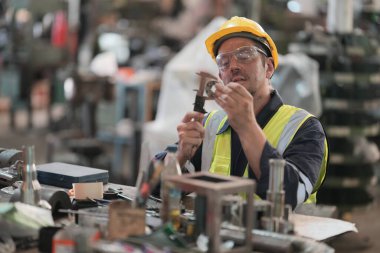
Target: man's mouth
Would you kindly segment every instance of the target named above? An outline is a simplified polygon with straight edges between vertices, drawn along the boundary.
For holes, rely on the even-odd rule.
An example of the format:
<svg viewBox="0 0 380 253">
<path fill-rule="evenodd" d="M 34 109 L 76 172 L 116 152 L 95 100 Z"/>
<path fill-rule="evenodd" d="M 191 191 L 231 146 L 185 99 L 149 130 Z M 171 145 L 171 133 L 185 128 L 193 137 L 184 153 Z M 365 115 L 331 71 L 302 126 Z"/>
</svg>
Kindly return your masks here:
<svg viewBox="0 0 380 253">
<path fill-rule="evenodd" d="M 245 78 L 241 76 L 237 76 L 232 78 L 232 82 L 236 82 L 245 81 Z"/>
</svg>

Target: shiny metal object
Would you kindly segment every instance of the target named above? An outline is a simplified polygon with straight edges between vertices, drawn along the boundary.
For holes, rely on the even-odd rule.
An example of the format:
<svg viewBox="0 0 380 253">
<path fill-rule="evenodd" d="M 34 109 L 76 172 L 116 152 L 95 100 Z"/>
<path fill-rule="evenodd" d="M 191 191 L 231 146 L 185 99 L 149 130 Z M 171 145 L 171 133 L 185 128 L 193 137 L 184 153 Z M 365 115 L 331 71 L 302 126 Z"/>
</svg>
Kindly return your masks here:
<svg viewBox="0 0 380 253">
<path fill-rule="evenodd" d="M 39 205 L 41 198 L 41 187 L 37 179 L 37 174 L 35 162 L 35 153 L 34 146 L 28 146 L 23 148 L 24 156 L 24 162 L 22 170 L 22 178 L 23 182 L 21 186 L 21 202 L 32 205 Z"/>
<path fill-rule="evenodd" d="M 205 91 L 208 97 L 214 99 L 214 93 L 215 85 L 217 82 L 217 80 L 211 80 L 206 83 Z"/>
<path fill-rule="evenodd" d="M 283 190 L 284 180 L 284 169 L 286 161 L 282 159 L 270 159 L 269 162 L 270 166 L 270 170 L 269 187 L 267 191 L 267 199 L 270 203 L 269 207 L 268 207 L 264 217 L 262 217 L 261 222 L 264 229 L 268 231 L 282 233 L 288 233 L 292 231 L 294 226 L 288 219 L 289 215 L 291 211 L 291 207 L 285 204 L 285 191 Z"/>
<path fill-rule="evenodd" d="M 213 100 L 214 98 L 214 87 L 217 82 L 219 82 L 217 77 L 209 73 L 201 71 L 201 72 L 196 73 L 200 78 L 199 88 L 196 90 L 196 96 L 194 104 L 194 108 L 193 110 L 198 112 L 205 113 L 206 113 L 204 106 L 206 100 Z"/>
<path fill-rule="evenodd" d="M 0 186 L 10 186 L 15 182 L 21 178 L 21 165 L 23 161 L 22 160 L 22 151 L 14 149 L 10 149 L 0 148 Z"/>
<path fill-rule="evenodd" d="M 22 151 L 14 149 L 10 149 L 0 148 L 0 168 L 9 167 L 16 163 L 18 161 L 22 160 Z"/>
<path fill-rule="evenodd" d="M 17 181 L 21 179 L 21 169 L 23 161 L 21 160 L 17 160 L 16 162 L 9 167 L 0 167 L 0 186 L 10 186 L 14 184 Z"/>
<path fill-rule="evenodd" d="M 269 187 L 267 191 L 267 200 L 272 203 L 272 208 L 270 216 L 279 218 L 283 217 L 284 212 L 285 195 L 285 191 L 283 190 L 284 178 L 284 172 L 285 160 L 279 159 L 270 159 L 269 162 L 270 166 L 270 170 Z"/>
</svg>

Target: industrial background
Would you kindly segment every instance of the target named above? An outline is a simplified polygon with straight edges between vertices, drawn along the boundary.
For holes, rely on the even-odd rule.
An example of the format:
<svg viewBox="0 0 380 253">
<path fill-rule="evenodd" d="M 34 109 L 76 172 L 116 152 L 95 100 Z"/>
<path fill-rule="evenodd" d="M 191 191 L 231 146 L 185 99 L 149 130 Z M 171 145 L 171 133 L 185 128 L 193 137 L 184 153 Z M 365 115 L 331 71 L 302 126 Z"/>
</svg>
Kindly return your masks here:
<svg viewBox="0 0 380 253">
<path fill-rule="evenodd" d="M 380 0 L 327 1 L 321 0 L 140 0 L 4 0 L 0 2 L 0 148 L 19 149 L 24 145 L 35 145 L 36 164 L 58 161 L 109 170 L 111 182 L 129 185 L 135 184 L 139 168 L 144 167 L 153 155 L 176 141 L 176 127 L 185 112 L 191 110 L 197 84 L 195 72 L 201 68 L 217 74 L 216 65 L 208 58 L 204 44 L 205 32 L 217 28 L 223 18 L 234 16 L 245 16 L 260 22 L 276 43 L 281 56 L 280 65 L 272 81 L 286 102 L 308 109 L 321 119 L 327 133 L 330 149 L 330 161 L 325 182 L 319 192 L 317 204 L 336 207 L 337 217 L 355 223 L 359 232 L 331 242 L 337 252 L 380 252 L 380 223 L 377 218 L 380 213 L 379 163 L 380 127 Z"/>
</svg>

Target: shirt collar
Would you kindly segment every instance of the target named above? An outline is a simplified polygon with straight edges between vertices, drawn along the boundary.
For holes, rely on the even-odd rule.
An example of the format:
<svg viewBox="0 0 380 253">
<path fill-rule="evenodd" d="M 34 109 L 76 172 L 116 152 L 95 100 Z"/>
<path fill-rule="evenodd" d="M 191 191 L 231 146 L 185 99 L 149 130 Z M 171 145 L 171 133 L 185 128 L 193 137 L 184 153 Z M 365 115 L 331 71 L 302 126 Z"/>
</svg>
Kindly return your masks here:
<svg viewBox="0 0 380 253">
<path fill-rule="evenodd" d="M 271 97 L 269 101 L 259 113 L 256 118 L 257 121 L 262 130 L 265 126 L 283 103 L 282 99 L 276 90 L 273 90 L 270 95 Z M 222 128 L 219 130 L 217 134 L 221 134 L 225 132 L 230 126 L 230 125 L 227 118 Z"/>
</svg>

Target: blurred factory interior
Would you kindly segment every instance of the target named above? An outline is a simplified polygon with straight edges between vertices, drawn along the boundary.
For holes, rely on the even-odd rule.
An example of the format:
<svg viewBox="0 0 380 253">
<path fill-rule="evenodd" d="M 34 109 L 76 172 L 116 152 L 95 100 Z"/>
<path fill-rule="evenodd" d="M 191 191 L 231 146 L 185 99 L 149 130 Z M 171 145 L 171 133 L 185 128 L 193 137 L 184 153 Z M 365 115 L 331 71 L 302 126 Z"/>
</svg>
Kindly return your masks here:
<svg viewBox="0 0 380 253">
<path fill-rule="evenodd" d="M 154 154 L 176 141 L 176 127 L 187 110 L 191 112 L 198 83 L 196 72 L 206 70 L 217 75 L 217 68 L 204 48 L 204 39 L 227 18 L 234 16 L 245 16 L 258 21 L 273 38 L 281 55 L 279 68 L 271 80 L 286 102 L 308 109 L 319 117 L 325 128 L 330 146 L 330 161 L 325 182 L 319 192 L 317 204 L 337 206 L 338 217 L 355 223 L 360 233 L 341 243 L 337 240 L 332 245 L 339 252 L 379 252 L 380 214 L 379 162 L 380 128 L 380 0 L 351 0 L 351 11 L 343 10 L 333 17 L 329 16 L 328 0 L 190 0 L 2 0 L 0 4 L 0 148 L 19 149 L 24 145 L 35 145 L 37 163 L 62 162 L 109 170 L 111 182 L 135 186 L 139 168 L 146 166 Z M 341 24 L 343 17 L 352 22 Z M 206 108 L 214 108 L 210 101 Z"/>
</svg>

